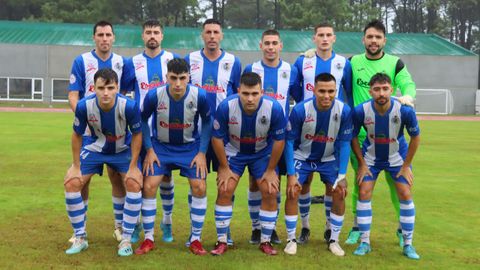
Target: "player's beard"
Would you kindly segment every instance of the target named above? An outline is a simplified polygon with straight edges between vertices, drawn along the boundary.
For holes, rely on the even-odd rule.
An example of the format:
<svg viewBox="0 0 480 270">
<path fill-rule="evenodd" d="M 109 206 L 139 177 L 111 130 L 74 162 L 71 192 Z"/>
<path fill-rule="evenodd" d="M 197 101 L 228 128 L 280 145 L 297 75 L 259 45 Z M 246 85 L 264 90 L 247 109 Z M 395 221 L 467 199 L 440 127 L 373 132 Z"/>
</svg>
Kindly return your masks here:
<svg viewBox="0 0 480 270">
<path fill-rule="evenodd" d="M 151 40 L 147 42 L 146 47 L 149 49 L 153 50 L 159 47 L 159 43 L 157 41 Z M 155 42 L 150 42 L 153 41 Z"/>
<path fill-rule="evenodd" d="M 383 47 L 379 46 L 378 45 L 378 49 L 376 51 L 372 51 L 366 46 L 365 48 L 369 55 L 374 56 L 378 56 L 378 55 L 383 53 Z"/>
</svg>

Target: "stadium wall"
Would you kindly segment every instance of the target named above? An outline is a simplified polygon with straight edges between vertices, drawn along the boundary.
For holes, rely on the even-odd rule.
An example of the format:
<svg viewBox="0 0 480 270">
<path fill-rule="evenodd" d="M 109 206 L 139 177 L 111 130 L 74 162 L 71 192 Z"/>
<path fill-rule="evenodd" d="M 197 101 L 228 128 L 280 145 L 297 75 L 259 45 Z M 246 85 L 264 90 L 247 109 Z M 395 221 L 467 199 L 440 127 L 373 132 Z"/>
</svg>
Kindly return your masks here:
<svg viewBox="0 0 480 270">
<path fill-rule="evenodd" d="M 416 84 L 418 89 L 449 89 L 453 96 L 453 114 L 475 114 L 475 93 L 478 88 L 479 75 L 478 56 L 452 56 L 420 55 L 402 55 L 401 57 L 407 66 Z M 0 44 L 0 58 L 3 62 L 0 66 L 0 77 L 33 77 L 44 78 L 43 87 L 44 91 L 43 98 L 44 102 L 49 103 L 51 99 L 52 78 L 68 79 L 73 59 L 79 54 L 92 49 L 92 47 L 78 46 L 55 46 L 12 44 Z M 261 56 L 260 51 L 233 51 L 241 60 L 243 66 L 258 60 Z M 129 57 L 139 53 L 142 49 L 136 48 L 119 48 L 114 51 L 121 55 Z M 297 53 L 284 53 L 282 58 L 292 64 L 298 55 Z M 181 55 L 185 55 L 189 51 L 171 49 Z"/>
</svg>

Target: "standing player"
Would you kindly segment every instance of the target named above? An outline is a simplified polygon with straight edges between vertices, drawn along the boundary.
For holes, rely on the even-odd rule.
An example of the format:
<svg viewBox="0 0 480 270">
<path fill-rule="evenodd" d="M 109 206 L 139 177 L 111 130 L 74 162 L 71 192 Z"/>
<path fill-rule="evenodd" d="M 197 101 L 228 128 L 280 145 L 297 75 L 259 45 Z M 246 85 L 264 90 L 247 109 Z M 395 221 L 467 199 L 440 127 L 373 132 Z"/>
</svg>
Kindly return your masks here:
<svg viewBox="0 0 480 270">
<path fill-rule="evenodd" d="M 110 68 L 114 70 L 121 81 L 124 68 L 125 58 L 112 52 L 112 46 L 115 40 L 115 37 L 112 24 L 105 21 L 98 21 L 93 28 L 93 38 L 95 45 L 95 49 L 76 57 L 73 63 L 70 78 L 70 82 L 68 90 L 68 98 L 71 109 L 74 113 L 79 100 L 95 93 L 94 88 L 94 75 L 99 69 L 106 68 Z M 107 166 L 108 175 L 112 185 L 112 198 L 114 213 L 115 227 L 113 235 L 119 242 L 121 239 L 121 233 L 123 211 L 125 199 L 125 189 L 119 174 Z M 88 196 L 89 180 L 87 179 L 82 192 L 82 199 L 83 197 L 86 212 L 88 208 Z M 83 139 L 84 144 L 90 142 L 90 131 L 87 127 L 86 133 Z M 73 236 L 70 240 L 74 240 Z"/>
<path fill-rule="evenodd" d="M 330 73 L 335 77 L 337 90 L 336 97 L 342 101 L 346 101 L 345 95 L 350 96 L 352 87 L 350 62 L 344 57 L 333 52 L 333 44 L 337 41 L 332 24 L 323 23 L 316 26 L 314 30 L 313 42 L 316 44 L 315 52 L 301 56 L 296 60 L 295 65 L 299 73 L 299 79 L 301 88 L 299 88 L 291 95 L 299 102 L 313 96 L 314 85 L 316 76 L 321 73 Z M 309 215 L 311 200 L 309 187 L 301 190 L 299 201 L 299 205 L 302 224 L 302 231 L 297 243 L 302 244 L 308 242 L 310 233 Z M 331 190 L 327 189 L 324 198 L 326 218 L 324 237 L 327 242 L 330 237 L 330 227 L 329 216 L 332 204 L 332 195 Z M 308 181 L 312 181 L 312 177 Z"/>
<path fill-rule="evenodd" d="M 235 56 L 221 49 L 220 43 L 223 39 L 222 25 L 217 19 L 207 19 L 203 24 L 201 36 L 205 47 L 200 50 L 192 52 L 185 57 L 186 61 L 190 64 L 190 83 L 196 86 L 204 89 L 207 93 L 207 99 L 213 116 L 219 104 L 228 96 L 236 92 L 238 88 L 241 74 L 241 64 L 239 59 Z M 207 161 L 207 167 L 210 171 L 210 166 L 212 166 L 213 171 L 217 171 L 218 163 L 217 159 L 210 146 L 206 154 Z M 233 241 L 229 238 L 229 245 L 233 245 Z M 189 193 L 189 202 L 191 197 Z"/>
<path fill-rule="evenodd" d="M 296 254 L 296 241 L 295 236 L 298 207 L 298 190 L 301 184 L 303 188 L 309 189 L 311 184 L 308 180 L 309 175 L 315 172 L 319 172 L 321 180 L 332 194 L 333 200 L 330 218 L 332 233 L 328 240 L 329 250 L 335 255 L 344 257 L 345 253 L 339 245 L 338 238 L 343 224 L 345 208 L 345 199 L 347 191 L 347 183 L 345 178 L 350 152 L 350 143 L 352 136 L 352 119 L 351 110 L 349 106 L 335 98 L 336 94 L 336 86 L 335 77 L 329 73 L 321 73 L 315 77 L 314 97 L 306 100 L 296 105 L 290 114 L 285 153 L 288 172 L 287 198 L 285 207 L 288 242 L 284 251 L 288 254 Z"/>
<path fill-rule="evenodd" d="M 221 255 L 227 251 L 227 235 L 232 215 L 232 197 L 237 186 L 238 182 L 246 167 L 256 180 L 262 195 L 259 218 L 261 226 L 261 239 L 260 250 L 268 255 L 276 255 L 277 251 L 271 246 L 270 239 L 277 217 L 277 208 L 276 195 L 279 190 L 279 181 L 276 167 L 283 150 L 285 133 L 285 119 L 284 112 L 280 104 L 275 100 L 262 94 L 261 79 L 258 74 L 250 72 L 242 74 L 238 94 L 230 96 L 220 104 L 215 116 L 212 145 L 219 162 L 217 184 L 218 192 L 215 209 L 215 219 L 218 241 L 215 248 L 210 252 L 214 255 Z"/>
<path fill-rule="evenodd" d="M 402 236 L 404 241 L 403 254 L 411 259 L 420 259 L 412 245 L 412 241 L 415 219 L 415 209 L 411 193 L 411 187 L 413 183 L 413 174 L 411 168 L 411 164 L 420 142 L 420 132 L 414 109 L 408 106 L 403 106 L 398 100 L 390 98 L 393 92 L 390 77 L 384 73 L 376 73 L 369 82 L 372 99 L 355 107 L 354 120 L 354 138 L 352 142 L 353 151 L 359 164 L 358 168 L 357 179 L 359 187 L 359 198 L 357 204 L 358 223 L 361 234 L 361 243 L 355 251 L 354 255 L 364 255 L 370 252 L 370 230 L 372 219 L 372 213 L 371 198 L 378 174 L 383 170 L 388 173 L 395 182 L 394 186 L 400 201 L 400 221 Z M 362 126 L 367 134 L 361 151 L 357 137 Z M 410 144 L 407 144 L 404 134 L 405 128 L 410 136 Z"/>
<path fill-rule="evenodd" d="M 385 73 L 392 79 L 393 95 L 395 95 L 396 89 L 399 88 L 403 96 L 398 98 L 401 103 L 406 105 L 413 106 L 413 100 L 416 94 L 416 88 L 411 76 L 402 60 L 397 57 L 384 52 L 384 48 L 386 43 L 385 28 L 382 22 L 378 20 L 374 20 L 367 24 L 364 30 L 364 36 L 362 40 L 365 46 L 365 54 L 356 55 L 351 58 L 352 72 L 353 72 L 352 79 L 353 87 L 352 91 L 353 99 L 350 104 L 356 106 L 370 99 L 369 90 L 369 82 L 373 75 L 379 72 Z M 355 184 L 352 196 L 352 209 L 354 216 L 354 225 L 348 236 L 346 243 L 351 244 L 357 243 L 360 236 L 356 218 L 356 204 L 358 197 L 358 185 Z M 390 189 L 391 200 L 398 217 L 400 213 L 400 208 L 394 180 L 390 177 L 390 173 L 385 175 Z M 403 238 L 401 234 L 400 224 L 396 233 L 399 239 L 400 246 L 403 246 Z M 361 144 L 365 138 L 366 134 L 364 129 L 361 129 L 358 137 Z M 353 155 L 351 157 L 353 167 L 356 172 L 358 166 Z"/>
<path fill-rule="evenodd" d="M 171 175 L 172 169 L 180 169 L 180 175 L 188 178 L 192 194 L 190 213 L 191 221 L 191 234 L 189 240 L 189 247 L 191 252 L 197 255 L 204 255 L 208 253 L 201 245 L 201 235 L 207 206 L 206 187 L 206 181 L 207 171 L 205 154 L 208 148 L 211 132 L 212 121 L 205 91 L 188 83 L 189 79 L 189 67 L 187 62 L 183 59 L 174 58 L 167 64 L 167 80 L 168 84 L 148 93 L 144 101 L 142 113 L 142 124 L 144 135 L 144 144 L 147 151 L 143 167 L 146 177 L 143 192 L 144 199 L 142 207 L 142 215 L 145 231 L 145 239 L 140 248 L 136 250 L 136 254 L 145 254 L 154 248 L 153 230 L 156 211 L 156 191 L 165 175 Z M 152 140 L 149 135 L 150 131 L 147 121 L 152 116 Z M 198 122 L 200 116 L 202 123 L 201 135 L 198 130 Z"/>
<path fill-rule="evenodd" d="M 127 192 L 123 218 L 123 239 L 119 246 L 118 254 L 122 256 L 132 254 L 130 241 L 141 206 L 141 197 L 142 175 L 137 166 L 139 152 L 141 148 L 142 140 L 140 112 L 135 102 L 118 93 L 118 78 L 116 72 L 109 68 L 97 71 L 94 76 L 94 88 L 95 94 L 81 100 L 76 107 L 72 138 L 72 146 L 73 164 L 68 171 L 64 181 L 67 213 L 76 236 L 71 247 L 66 250 L 66 254 L 76 254 L 88 248 L 85 226 L 85 206 L 80 191 L 95 173 L 101 174 L 104 164 L 106 164 L 119 172 L 125 183 Z M 82 135 L 88 126 L 91 132 L 90 140 L 82 146 Z M 126 144 L 127 126 L 133 134 L 130 147 Z"/>
<path fill-rule="evenodd" d="M 143 25 L 142 38 L 145 45 L 145 49 L 143 53 L 136 55 L 127 61 L 125 71 L 123 89 L 134 90 L 134 96 L 137 103 L 142 109 L 144 99 L 148 92 L 162 86 L 166 83 L 167 64 L 172 58 L 181 58 L 173 53 L 161 49 L 161 43 L 163 39 L 163 28 L 158 20 L 148 20 Z M 165 242 L 173 242 L 172 229 L 172 215 L 174 200 L 174 184 L 170 175 L 166 175 L 160 185 L 160 195 L 162 200 L 163 214 L 163 218 L 160 227 L 163 233 L 162 240 Z M 149 119 L 149 124 L 151 130 L 152 128 L 152 119 Z M 153 228 L 146 228 L 146 230 L 153 230 Z"/>
<path fill-rule="evenodd" d="M 270 29 L 263 32 L 260 44 L 259 45 L 263 55 L 262 59 L 250 65 L 246 66 L 244 73 L 249 72 L 255 72 L 262 78 L 262 87 L 264 94 L 273 98 L 279 102 L 283 109 L 285 117 L 288 118 L 290 93 L 297 81 L 297 69 L 286 62 L 280 59 L 280 55 L 283 45 L 280 34 L 277 30 Z M 248 194 L 248 206 L 250 215 L 252 222 L 252 233 L 250 241 L 251 244 L 260 244 L 261 229 L 259 219 L 260 204 L 262 197 L 254 177 L 250 176 L 250 182 Z M 279 167 L 280 175 L 286 175 L 285 161 L 282 157 L 279 162 Z M 274 243 L 281 243 L 275 230 L 272 233 L 271 241 Z M 280 191 L 277 200 L 280 205 Z"/>
</svg>

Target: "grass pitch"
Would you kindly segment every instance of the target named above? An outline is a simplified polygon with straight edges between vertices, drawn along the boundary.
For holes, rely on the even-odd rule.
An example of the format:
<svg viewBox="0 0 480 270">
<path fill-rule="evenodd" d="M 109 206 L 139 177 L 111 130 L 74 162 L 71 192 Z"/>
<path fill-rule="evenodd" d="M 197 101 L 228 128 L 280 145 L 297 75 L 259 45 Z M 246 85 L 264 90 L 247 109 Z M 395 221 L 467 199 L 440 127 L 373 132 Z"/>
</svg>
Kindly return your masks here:
<svg viewBox="0 0 480 270">
<path fill-rule="evenodd" d="M 312 205 L 311 212 L 312 237 L 307 246 L 299 246 L 297 256 L 288 256 L 282 253 L 275 257 L 266 257 L 254 246 L 248 244 L 250 225 L 247 207 L 247 179 L 243 177 L 237 190 L 232 225 L 232 235 L 237 247 L 220 257 L 195 257 L 183 245 L 189 233 L 189 218 L 187 212 L 187 181 L 175 174 L 175 204 L 173 218 L 174 242 L 170 244 L 161 243 L 158 225 L 161 209 L 157 215 L 156 238 L 156 249 L 147 255 L 119 258 L 116 254 L 116 243 L 111 235 L 113 231 L 113 217 L 109 182 L 107 178 L 95 176 L 91 184 L 87 227 L 90 248 L 78 255 L 68 256 L 63 252 L 69 246 L 67 240 L 71 235 L 71 228 L 65 211 L 63 185 L 64 173 L 71 163 L 70 140 L 72 117 L 71 113 L 17 113 L 1 112 L 0 117 L 0 182 L 2 186 L 0 194 L 0 269 L 70 269 L 74 268 L 103 269 L 141 269 L 146 268 L 181 269 L 366 269 L 476 269 L 480 266 L 478 231 L 480 227 L 480 201 L 477 196 L 480 191 L 480 145 L 477 141 L 480 133 L 480 122 L 421 121 L 422 142 L 414 162 L 415 181 L 414 188 L 414 199 L 417 211 L 414 244 L 421 257 L 421 261 L 412 261 L 403 257 L 395 236 L 396 222 L 383 175 L 379 180 L 373 197 L 372 253 L 364 257 L 351 255 L 356 246 L 342 245 L 348 255 L 343 258 L 338 258 L 329 253 L 323 240 L 324 205 Z M 216 239 L 213 210 L 216 195 L 215 182 L 212 174 L 208 179 L 208 210 L 203 235 L 203 243 L 207 249 L 212 249 Z M 348 196 L 345 223 L 340 239 L 343 243 L 351 224 L 351 200 Z M 286 235 L 282 208 L 277 229 L 284 243 L 276 247 L 281 251 L 284 247 Z M 323 194 L 323 187 L 316 177 L 311 194 L 316 195 Z M 349 169 L 349 182 L 354 179 Z"/>
</svg>

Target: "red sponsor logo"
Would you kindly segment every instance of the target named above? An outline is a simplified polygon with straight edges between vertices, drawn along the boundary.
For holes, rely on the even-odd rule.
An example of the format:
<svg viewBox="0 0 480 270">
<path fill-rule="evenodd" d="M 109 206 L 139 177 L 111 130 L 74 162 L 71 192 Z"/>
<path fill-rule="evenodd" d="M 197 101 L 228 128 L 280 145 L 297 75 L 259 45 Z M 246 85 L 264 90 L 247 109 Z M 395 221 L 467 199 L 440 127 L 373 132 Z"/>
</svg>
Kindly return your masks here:
<svg viewBox="0 0 480 270">
<path fill-rule="evenodd" d="M 88 122 L 92 122 L 93 123 L 98 122 L 98 120 L 94 114 L 90 114 L 88 118 Z"/>
<path fill-rule="evenodd" d="M 162 81 L 154 81 L 150 83 L 141 82 L 140 87 L 142 90 L 149 90 L 157 88 L 164 85 L 166 83 Z"/>
<path fill-rule="evenodd" d="M 312 116 L 311 114 L 308 114 L 304 122 L 306 123 L 315 121 Z"/>
<path fill-rule="evenodd" d="M 397 140 L 395 138 L 379 137 L 374 137 L 374 136 L 372 133 L 369 137 L 373 140 L 375 144 L 386 144 L 395 143 Z"/>
<path fill-rule="evenodd" d="M 87 92 L 94 92 L 94 85 L 89 85 Z"/>
<path fill-rule="evenodd" d="M 270 92 L 265 92 L 265 95 L 273 98 L 277 100 L 284 100 L 285 98 L 286 97 L 282 95 L 282 94 Z"/>
<path fill-rule="evenodd" d="M 306 86 L 306 90 L 309 91 L 313 91 L 314 90 L 314 86 L 310 83 L 307 83 Z"/>
<path fill-rule="evenodd" d="M 303 70 L 307 70 L 313 68 L 314 68 L 311 62 L 306 62 L 304 67 Z"/>
<path fill-rule="evenodd" d="M 267 138 L 265 137 L 243 137 L 241 138 L 231 133 L 230 138 L 241 143 L 246 144 L 254 144 L 258 142 L 263 141 Z"/>
<path fill-rule="evenodd" d="M 192 126 L 191 124 L 187 123 L 167 123 L 163 121 L 160 121 L 160 126 L 164 128 L 173 129 L 186 129 Z"/>
<path fill-rule="evenodd" d="M 157 110 L 158 111 L 166 110 L 168 109 L 165 103 L 163 102 L 162 102 L 158 105 Z"/>
<path fill-rule="evenodd" d="M 306 134 L 305 137 L 305 139 L 314 141 L 315 142 L 326 143 L 330 142 L 334 142 L 336 140 L 332 137 L 330 137 L 323 135 L 318 135 Z"/>
<path fill-rule="evenodd" d="M 208 85 L 204 85 L 202 86 L 198 84 L 195 85 L 198 87 L 200 87 L 206 91 L 206 92 L 211 93 L 225 93 L 225 91 L 222 86 Z"/>
<path fill-rule="evenodd" d="M 234 116 L 230 118 L 228 124 L 235 125 L 239 124 L 238 123 L 238 122 L 235 116 Z"/>
<path fill-rule="evenodd" d="M 117 142 L 115 141 L 119 140 L 125 136 L 123 135 L 116 136 L 114 135 L 106 135 L 106 141 L 110 143 Z"/>
</svg>

